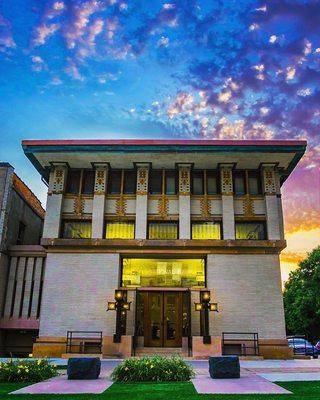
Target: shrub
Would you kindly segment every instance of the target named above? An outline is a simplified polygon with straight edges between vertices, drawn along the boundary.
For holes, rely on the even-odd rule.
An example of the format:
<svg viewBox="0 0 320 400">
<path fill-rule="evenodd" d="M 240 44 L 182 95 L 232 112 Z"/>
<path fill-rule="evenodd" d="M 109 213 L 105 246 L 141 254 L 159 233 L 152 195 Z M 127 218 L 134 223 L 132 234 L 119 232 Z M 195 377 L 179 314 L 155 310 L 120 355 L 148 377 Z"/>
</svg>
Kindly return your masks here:
<svg viewBox="0 0 320 400">
<path fill-rule="evenodd" d="M 129 382 L 154 381 L 187 381 L 194 377 L 194 372 L 193 368 L 178 356 L 167 357 L 159 356 L 153 356 L 154 357 L 131 358 L 127 359 L 113 370 L 111 377 L 115 381 Z"/>
<path fill-rule="evenodd" d="M 57 371 L 56 366 L 52 365 L 48 361 L 43 359 L 35 360 L 12 360 L 0 363 L 0 382 L 37 382 L 42 381 L 48 379 L 57 375 Z"/>
</svg>

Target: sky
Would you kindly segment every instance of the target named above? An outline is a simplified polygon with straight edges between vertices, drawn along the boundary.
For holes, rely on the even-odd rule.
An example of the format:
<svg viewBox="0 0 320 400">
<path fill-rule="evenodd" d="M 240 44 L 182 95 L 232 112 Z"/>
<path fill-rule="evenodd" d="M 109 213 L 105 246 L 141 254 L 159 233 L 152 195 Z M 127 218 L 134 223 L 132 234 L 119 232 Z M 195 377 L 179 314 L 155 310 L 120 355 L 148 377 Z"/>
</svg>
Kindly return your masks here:
<svg viewBox="0 0 320 400">
<path fill-rule="evenodd" d="M 0 159 L 11 163 L 18 173 L 45 205 L 46 190 L 37 173 L 23 154 L 21 147 L 21 139 L 113 138 L 220 139 L 308 139 L 308 151 L 297 168 L 283 186 L 283 197 L 286 237 L 289 245 L 282 255 L 282 280 L 287 279 L 288 274 L 311 249 L 320 244 L 320 33 L 320 0 L 209 0 L 148 1 L 104 0 L 0 0 Z"/>
</svg>

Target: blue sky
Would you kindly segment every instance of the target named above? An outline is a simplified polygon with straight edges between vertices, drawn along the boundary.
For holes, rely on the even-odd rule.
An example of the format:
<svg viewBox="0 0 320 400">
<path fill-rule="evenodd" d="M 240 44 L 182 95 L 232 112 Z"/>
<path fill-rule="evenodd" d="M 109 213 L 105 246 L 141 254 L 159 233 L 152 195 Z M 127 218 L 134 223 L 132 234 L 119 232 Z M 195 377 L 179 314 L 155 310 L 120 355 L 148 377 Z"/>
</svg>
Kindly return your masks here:
<svg viewBox="0 0 320 400">
<path fill-rule="evenodd" d="M 23 155 L 20 144 L 22 139 L 89 138 L 168 138 L 257 139 L 301 138 L 308 139 L 308 151 L 298 169 L 288 181 L 285 188 L 286 229 L 289 234 L 302 229 L 310 230 L 319 228 L 320 211 L 319 176 L 320 142 L 319 126 L 320 118 L 320 4 L 319 0 L 232 0 L 190 1 L 64 0 L 0 0 L 0 158 L 13 164 L 19 174 L 44 202 L 45 189 L 36 172 Z M 305 204 L 303 213 L 298 205 Z"/>
</svg>

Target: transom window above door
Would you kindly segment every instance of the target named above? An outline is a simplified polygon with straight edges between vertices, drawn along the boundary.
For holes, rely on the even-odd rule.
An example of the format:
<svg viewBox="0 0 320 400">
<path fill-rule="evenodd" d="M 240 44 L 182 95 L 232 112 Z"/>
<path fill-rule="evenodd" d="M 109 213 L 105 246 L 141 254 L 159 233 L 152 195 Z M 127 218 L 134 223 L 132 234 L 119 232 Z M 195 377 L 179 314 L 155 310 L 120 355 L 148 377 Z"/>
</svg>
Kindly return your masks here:
<svg viewBox="0 0 320 400">
<path fill-rule="evenodd" d="M 201 288 L 205 287 L 205 259 L 171 259 L 127 258 L 123 258 L 122 263 L 122 274 L 121 285 L 124 287 L 168 287 Z"/>
</svg>

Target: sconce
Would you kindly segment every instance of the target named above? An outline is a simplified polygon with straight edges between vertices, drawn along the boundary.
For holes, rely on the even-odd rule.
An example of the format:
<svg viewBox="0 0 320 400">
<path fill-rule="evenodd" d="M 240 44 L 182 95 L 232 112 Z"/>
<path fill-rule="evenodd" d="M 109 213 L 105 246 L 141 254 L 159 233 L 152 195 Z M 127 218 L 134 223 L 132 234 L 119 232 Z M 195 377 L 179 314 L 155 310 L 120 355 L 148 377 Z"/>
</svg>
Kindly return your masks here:
<svg viewBox="0 0 320 400">
<path fill-rule="evenodd" d="M 115 301 L 113 302 L 108 302 L 107 305 L 107 310 L 105 311 L 116 311 L 116 333 L 114 334 L 113 341 L 115 343 L 120 343 L 121 341 L 121 315 L 125 314 L 126 311 L 130 311 L 130 308 L 131 302 L 128 302 L 125 300 L 126 298 L 127 291 L 119 289 L 115 290 Z"/>
<path fill-rule="evenodd" d="M 209 311 L 219 312 L 218 309 L 218 303 L 210 303 L 210 291 L 204 291 L 200 292 L 200 298 L 201 302 L 197 303 L 197 302 L 194 303 L 195 307 L 195 311 L 202 311 L 204 312 L 203 317 L 204 315 L 203 334 L 203 343 L 206 344 L 210 344 L 211 342 L 211 337 L 209 334 Z"/>
</svg>

